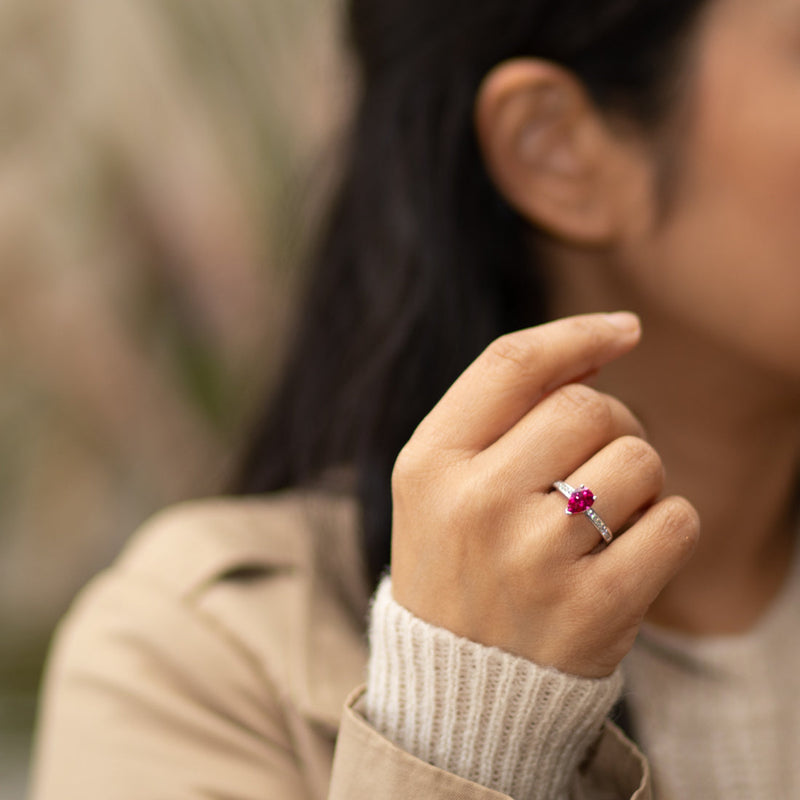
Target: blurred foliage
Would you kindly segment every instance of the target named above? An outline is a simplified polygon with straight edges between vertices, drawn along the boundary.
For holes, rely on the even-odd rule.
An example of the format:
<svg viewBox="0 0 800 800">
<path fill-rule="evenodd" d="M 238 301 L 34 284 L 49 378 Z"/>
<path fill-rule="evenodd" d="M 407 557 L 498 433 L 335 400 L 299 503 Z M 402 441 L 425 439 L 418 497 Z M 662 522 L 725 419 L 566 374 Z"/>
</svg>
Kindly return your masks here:
<svg viewBox="0 0 800 800">
<path fill-rule="evenodd" d="M 337 4 L 331 0 L 0 0 L 0 371 L 4 388 L 0 398 L 0 692 L 31 690 L 35 683 L 46 638 L 78 587 L 114 556 L 129 533 L 154 510 L 173 501 L 220 490 L 241 437 L 270 383 L 297 277 L 290 268 L 305 238 L 292 189 L 347 113 L 349 80 L 333 31 Z"/>
</svg>

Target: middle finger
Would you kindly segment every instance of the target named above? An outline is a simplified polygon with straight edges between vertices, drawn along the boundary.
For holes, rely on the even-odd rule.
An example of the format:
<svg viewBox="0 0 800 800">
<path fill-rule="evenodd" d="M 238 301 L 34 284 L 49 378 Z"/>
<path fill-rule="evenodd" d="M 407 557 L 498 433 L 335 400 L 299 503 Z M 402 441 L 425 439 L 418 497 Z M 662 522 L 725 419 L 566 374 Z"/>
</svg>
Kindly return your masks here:
<svg viewBox="0 0 800 800">
<path fill-rule="evenodd" d="M 487 450 L 475 457 L 476 461 L 483 461 L 482 468 L 494 472 L 505 487 L 518 492 L 549 492 L 553 481 L 571 473 L 611 442 L 625 436 L 645 437 L 642 425 L 624 404 L 617 399 L 581 384 L 570 384 L 560 388 L 547 397 Z"/>
</svg>

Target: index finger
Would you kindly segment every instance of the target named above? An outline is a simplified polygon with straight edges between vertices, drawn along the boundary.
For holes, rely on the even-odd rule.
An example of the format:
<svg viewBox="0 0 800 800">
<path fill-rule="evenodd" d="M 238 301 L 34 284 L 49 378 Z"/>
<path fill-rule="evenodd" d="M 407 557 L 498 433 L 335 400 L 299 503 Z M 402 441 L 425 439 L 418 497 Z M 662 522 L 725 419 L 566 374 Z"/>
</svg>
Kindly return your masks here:
<svg viewBox="0 0 800 800">
<path fill-rule="evenodd" d="M 628 312 L 613 314 L 594 314 L 571 317 L 505 335 L 494 341 L 462 374 L 420 425 L 418 434 L 447 449 L 479 453 L 499 439 L 548 394 L 560 386 L 577 381 L 631 350 L 639 341 L 641 329 L 638 317 Z"/>
</svg>

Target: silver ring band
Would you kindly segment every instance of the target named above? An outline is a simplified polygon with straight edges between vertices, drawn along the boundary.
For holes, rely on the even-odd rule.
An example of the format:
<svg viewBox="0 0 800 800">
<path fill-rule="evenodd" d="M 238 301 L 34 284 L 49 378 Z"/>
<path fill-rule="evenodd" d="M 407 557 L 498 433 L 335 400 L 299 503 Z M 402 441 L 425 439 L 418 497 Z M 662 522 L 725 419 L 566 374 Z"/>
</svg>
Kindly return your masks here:
<svg viewBox="0 0 800 800">
<path fill-rule="evenodd" d="M 586 486 L 581 485 L 577 490 L 564 481 L 556 481 L 551 485 L 569 500 L 565 513 L 569 516 L 578 513 L 583 513 L 599 532 L 606 544 L 610 544 L 613 539 L 613 533 L 602 519 L 591 507 L 597 498 Z"/>
</svg>

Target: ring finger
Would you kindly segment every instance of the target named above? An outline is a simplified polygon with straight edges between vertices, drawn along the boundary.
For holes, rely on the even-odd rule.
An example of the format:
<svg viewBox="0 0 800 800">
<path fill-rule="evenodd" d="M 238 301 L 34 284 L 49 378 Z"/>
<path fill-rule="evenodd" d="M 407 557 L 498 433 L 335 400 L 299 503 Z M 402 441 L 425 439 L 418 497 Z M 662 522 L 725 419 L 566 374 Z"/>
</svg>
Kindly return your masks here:
<svg viewBox="0 0 800 800">
<path fill-rule="evenodd" d="M 664 484 L 664 474 L 661 460 L 656 451 L 646 441 L 634 436 L 624 436 L 609 444 L 566 478 L 565 483 L 576 489 L 582 486 L 588 487 L 596 498 L 590 509 L 609 529 L 612 536 L 616 536 L 633 517 L 654 502 L 662 492 Z M 575 555 L 589 554 L 603 540 L 597 527 L 578 509 L 571 515 L 564 514 L 570 502 L 558 491 L 554 491 L 542 498 L 540 514 L 552 515 L 558 521 L 551 529 L 554 536 Z"/>
</svg>

